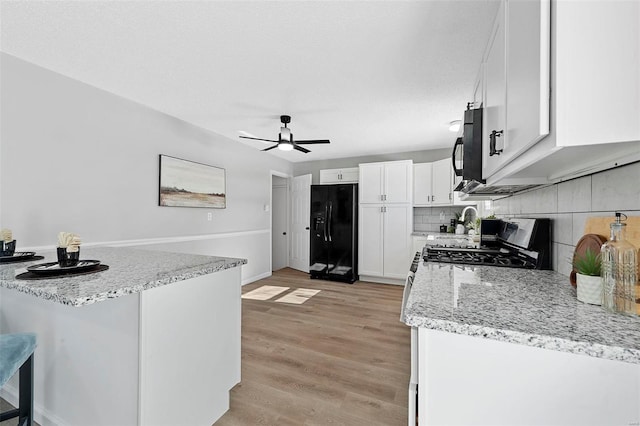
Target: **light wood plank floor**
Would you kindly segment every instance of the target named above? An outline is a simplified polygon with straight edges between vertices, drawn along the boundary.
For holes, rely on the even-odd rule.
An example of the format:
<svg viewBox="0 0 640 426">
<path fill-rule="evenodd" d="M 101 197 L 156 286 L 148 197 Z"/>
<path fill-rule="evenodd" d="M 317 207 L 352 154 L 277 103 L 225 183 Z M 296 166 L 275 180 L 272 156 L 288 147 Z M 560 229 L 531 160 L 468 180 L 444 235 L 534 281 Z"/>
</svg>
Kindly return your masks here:
<svg viewBox="0 0 640 426">
<path fill-rule="evenodd" d="M 286 268 L 276 272 L 270 277 L 243 287 L 243 294 L 263 285 L 318 289 L 322 291 L 300 306 L 269 301 L 242 300 L 242 381 L 231 392 L 230 410 L 217 422 L 215 426 L 276 425 L 280 426 L 291 425 L 383 425 L 407 425 L 407 392 L 410 370 L 410 330 L 399 319 L 403 287 L 398 286 L 359 282 L 352 285 L 319 280 L 310 280 L 307 274 Z"/>
</svg>

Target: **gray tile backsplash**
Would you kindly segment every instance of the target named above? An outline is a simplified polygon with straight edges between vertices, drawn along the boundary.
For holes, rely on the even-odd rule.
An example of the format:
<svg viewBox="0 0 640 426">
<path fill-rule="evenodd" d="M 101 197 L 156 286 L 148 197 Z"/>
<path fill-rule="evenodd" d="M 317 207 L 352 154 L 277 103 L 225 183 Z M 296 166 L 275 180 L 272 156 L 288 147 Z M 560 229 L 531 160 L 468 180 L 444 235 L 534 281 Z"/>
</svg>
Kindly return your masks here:
<svg viewBox="0 0 640 426">
<path fill-rule="evenodd" d="M 591 210 L 591 182 L 592 176 L 587 176 L 585 177 L 576 179 L 558 184 L 558 213 L 571 212 L 587 212 Z"/>
<path fill-rule="evenodd" d="M 455 213 L 461 213 L 463 207 L 453 206 L 444 206 L 440 207 L 414 207 L 414 231 L 423 232 L 439 232 L 440 225 L 450 225 L 450 220 L 456 218 Z"/>
<path fill-rule="evenodd" d="M 572 180 L 540 188 L 493 201 L 490 206 L 485 206 L 481 202 L 481 212 L 483 216 L 493 213 L 500 217 L 548 217 L 552 219 L 553 233 L 553 268 L 558 272 L 568 276 L 571 270 L 571 261 L 576 242 L 582 237 L 587 218 L 594 216 L 609 216 L 613 218 L 615 211 L 621 211 L 630 216 L 640 216 L 640 162 L 628 165 Z"/>
<path fill-rule="evenodd" d="M 623 210 L 640 210 L 640 162 L 629 166 L 613 169 L 606 172 L 596 174 L 592 176 L 592 211 L 605 211 L 614 209 Z"/>
</svg>

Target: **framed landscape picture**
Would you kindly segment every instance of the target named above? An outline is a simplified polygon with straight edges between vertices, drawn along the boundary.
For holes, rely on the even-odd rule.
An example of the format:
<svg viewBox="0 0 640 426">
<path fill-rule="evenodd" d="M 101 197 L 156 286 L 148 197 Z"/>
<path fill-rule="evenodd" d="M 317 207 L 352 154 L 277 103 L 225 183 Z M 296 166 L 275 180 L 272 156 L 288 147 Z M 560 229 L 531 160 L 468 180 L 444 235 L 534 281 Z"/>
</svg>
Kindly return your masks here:
<svg viewBox="0 0 640 426">
<path fill-rule="evenodd" d="M 213 208 L 226 208 L 226 182 L 225 169 L 163 155 L 159 155 L 159 206 Z"/>
</svg>

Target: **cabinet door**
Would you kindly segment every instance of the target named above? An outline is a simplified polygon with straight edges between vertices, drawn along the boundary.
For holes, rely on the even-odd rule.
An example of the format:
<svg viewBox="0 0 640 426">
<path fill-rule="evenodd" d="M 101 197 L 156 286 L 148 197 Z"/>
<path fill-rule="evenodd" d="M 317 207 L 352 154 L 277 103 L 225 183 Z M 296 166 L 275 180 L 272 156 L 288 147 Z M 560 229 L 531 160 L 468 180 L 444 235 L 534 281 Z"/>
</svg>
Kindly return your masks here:
<svg viewBox="0 0 640 426">
<path fill-rule="evenodd" d="M 363 164 L 359 165 L 359 203 L 381 203 L 383 199 L 384 167 L 384 163 L 371 163 L 369 164 Z"/>
<path fill-rule="evenodd" d="M 384 214 L 384 277 L 399 279 L 405 279 L 409 270 L 413 257 L 411 236 L 412 230 L 412 209 L 411 205 L 386 205 Z"/>
<path fill-rule="evenodd" d="M 420 163 L 413 165 L 413 201 L 415 206 L 429 206 L 431 202 L 432 190 L 432 163 Z"/>
<path fill-rule="evenodd" d="M 346 169 L 341 169 L 340 172 L 339 178 L 341 183 L 358 183 L 359 175 L 359 169 L 357 168 L 348 168 Z"/>
<path fill-rule="evenodd" d="M 383 206 L 380 204 L 360 204 L 359 209 L 359 231 L 358 236 L 359 240 L 358 249 L 359 251 L 358 255 L 359 275 L 383 276 L 383 250 L 384 246 L 383 237 Z"/>
<path fill-rule="evenodd" d="M 501 155 L 489 156 L 490 140 L 491 131 L 503 131 L 501 137 L 497 137 L 496 149 L 502 149 L 505 142 L 504 129 L 505 131 L 506 97 L 505 77 L 506 71 L 505 46 L 504 3 L 501 3 L 487 50 L 484 69 L 485 92 L 483 118 L 483 178 L 487 178 L 497 171 L 501 163 Z"/>
<path fill-rule="evenodd" d="M 448 205 L 452 204 L 452 197 L 451 178 L 453 173 L 451 159 L 444 159 L 432 163 L 432 190 L 433 196 L 432 201 L 432 205 Z"/>
<path fill-rule="evenodd" d="M 339 177 L 340 173 L 341 172 L 337 169 L 327 169 L 323 170 L 320 170 L 320 184 L 329 184 L 340 183 Z"/>
<path fill-rule="evenodd" d="M 412 203 L 413 187 L 412 183 L 413 179 L 413 163 L 410 161 L 399 161 L 393 162 L 385 163 L 384 178 L 384 203 Z"/>
<path fill-rule="evenodd" d="M 506 95 L 506 124 L 504 150 L 500 156 L 501 163 L 505 163 L 523 152 L 549 133 L 549 101 L 550 91 L 549 87 L 550 67 L 550 9 L 549 0 L 518 0 L 506 2 Z"/>
</svg>

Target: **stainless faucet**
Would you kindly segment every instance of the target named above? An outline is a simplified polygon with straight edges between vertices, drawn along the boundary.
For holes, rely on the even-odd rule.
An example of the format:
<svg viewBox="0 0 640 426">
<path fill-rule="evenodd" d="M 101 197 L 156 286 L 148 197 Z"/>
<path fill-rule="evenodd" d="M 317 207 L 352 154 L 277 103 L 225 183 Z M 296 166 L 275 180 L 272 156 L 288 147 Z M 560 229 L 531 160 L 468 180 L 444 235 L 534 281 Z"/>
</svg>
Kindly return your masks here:
<svg viewBox="0 0 640 426">
<path fill-rule="evenodd" d="M 467 206 L 462 210 L 461 215 L 459 221 L 464 223 L 465 215 L 467 211 L 467 210 L 471 209 L 475 212 L 475 216 L 477 219 L 478 215 L 478 211 L 475 207 L 471 206 Z"/>
</svg>

